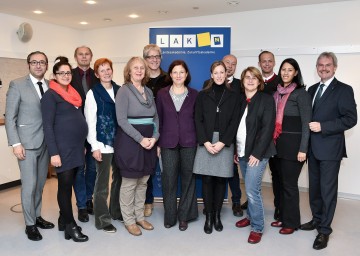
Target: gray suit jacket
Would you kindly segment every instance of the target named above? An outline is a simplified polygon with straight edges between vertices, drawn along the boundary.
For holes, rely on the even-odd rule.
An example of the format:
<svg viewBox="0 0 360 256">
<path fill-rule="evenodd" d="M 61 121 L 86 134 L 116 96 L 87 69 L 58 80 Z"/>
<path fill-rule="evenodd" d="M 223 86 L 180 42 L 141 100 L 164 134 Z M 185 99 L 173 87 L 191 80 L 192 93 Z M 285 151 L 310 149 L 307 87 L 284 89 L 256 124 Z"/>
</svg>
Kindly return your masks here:
<svg viewBox="0 0 360 256">
<path fill-rule="evenodd" d="M 44 138 L 40 100 L 36 90 L 31 80 L 29 74 L 27 76 L 19 78 L 10 82 L 6 100 L 5 124 L 8 140 L 8 144 L 12 145 L 17 143 L 21 143 L 25 149 L 37 149 L 42 145 Z M 48 81 L 46 81 L 47 85 Z"/>
</svg>

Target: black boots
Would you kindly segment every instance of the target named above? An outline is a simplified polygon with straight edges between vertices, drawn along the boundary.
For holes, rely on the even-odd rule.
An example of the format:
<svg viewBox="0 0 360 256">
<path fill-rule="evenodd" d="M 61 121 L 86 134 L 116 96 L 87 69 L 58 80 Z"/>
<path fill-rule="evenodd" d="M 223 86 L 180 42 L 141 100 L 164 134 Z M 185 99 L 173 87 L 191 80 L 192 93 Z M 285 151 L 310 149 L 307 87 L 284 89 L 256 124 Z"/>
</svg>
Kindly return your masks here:
<svg viewBox="0 0 360 256">
<path fill-rule="evenodd" d="M 216 231 L 221 232 L 223 230 L 223 226 L 220 218 L 220 211 L 216 211 L 216 212 L 214 216 L 214 227 Z"/>
<path fill-rule="evenodd" d="M 70 223 L 72 224 L 66 224 L 65 229 L 65 239 L 68 240 L 72 238 L 74 241 L 75 242 L 84 242 L 88 241 L 88 236 L 84 235 L 79 228 L 75 223 Z"/>
<path fill-rule="evenodd" d="M 58 230 L 60 231 L 64 231 L 65 229 L 65 225 L 66 227 L 65 221 L 61 213 L 62 212 L 59 212 L 58 225 Z"/>
<path fill-rule="evenodd" d="M 206 219 L 204 227 L 204 232 L 208 234 L 211 234 L 213 230 L 213 223 L 214 219 L 213 215 L 214 215 L 212 212 L 208 213 L 207 211 L 206 215 Z"/>
</svg>

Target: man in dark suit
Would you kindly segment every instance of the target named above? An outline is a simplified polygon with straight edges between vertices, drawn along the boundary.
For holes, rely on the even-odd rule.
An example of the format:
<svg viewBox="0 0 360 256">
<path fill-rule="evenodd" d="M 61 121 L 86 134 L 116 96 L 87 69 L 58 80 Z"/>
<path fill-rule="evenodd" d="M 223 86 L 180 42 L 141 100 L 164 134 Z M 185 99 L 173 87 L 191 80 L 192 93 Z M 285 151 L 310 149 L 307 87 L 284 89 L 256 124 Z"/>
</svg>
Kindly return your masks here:
<svg viewBox="0 0 360 256">
<path fill-rule="evenodd" d="M 241 207 L 240 201 L 241 197 L 240 180 L 239 176 L 238 167 L 235 163 L 234 166 L 234 176 L 228 179 L 230 189 L 232 196 L 232 207 L 233 215 L 237 217 L 243 216 L 243 211 Z M 235 74 L 237 64 L 237 60 L 236 56 L 230 54 L 223 57 L 222 61 L 223 61 L 226 67 L 227 77 L 228 82 L 233 90 L 238 94 L 240 100 L 241 89 L 240 84 L 240 80 L 234 77 L 234 72 Z M 203 89 L 206 87 L 210 80 L 206 80 L 203 85 Z"/>
<path fill-rule="evenodd" d="M 17 157 L 20 170 L 21 182 L 21 196 L 22 208 L 26 226 L 25 232 L 29 240 L 38 241 L 43 238 L 37 228 L 50 229 L 55 225 L 41 218 L 42 195 L 48 171 L 49 157 L 47 149 L 44 140 L 40 102 L 41 97 L 48 88 L 48 81 L 43 79 L 48 67 L 48 58 L 43 52 L 37 51 L 29 54 L 27 60 L 30 74 L 10 82 L 9 89 L 7 93 L 6 103 L 5 126 L 9 145 L 13 147 L 13 153 Z"/>
<path fill-rule="evenodd" d="M 269 51 L 262 51 L 258 57 L 259 63 L 258 61 L 258 66 L 260 67 L 264 82 L 264 92 L 272 95 L 277 89 L 279 82 L 279 77 L 275 74 L 274 70 L 275 64 L 275 58 L 273 53 Z M 280 194 L 281 188 L 280 175 L 278 169 L 275 164 L 276 162 L 273 156 L 269 160 L 269 167 L 271 172 L 272 180 L 272 185 L 274 197 L 274 207 L 275 205 L 274 218 L 275 220 L 279 220 L 280 214 Z"/>
<path fill-rule="evenodd" d="M 82 222 L 88 222 L 89 220 L 88 214 L 93 214 L 93 204 L 92 200 L 96 176 L 96 169 L 95 160 L 92 156 L 91 148 L 90 144 L 86 142 L 86 161 L 85 166 L 79 168 L 76 175 L 76 179 L 74 185 L 74 190 L 77 202 L 78 212 L 78 220 Z M 99 82 L 94 73 L 94 70 L 90 66 L 93 54 L 90 48 L 86 46 L 81 46 L 75 49 L 74 57 L 78 65 L 77 67 L 72 70 L 72 78 L 71 85 L 75 88 L 82 98 L 82 102 L 85 102 L 87 92 L 95 85 Z"/>
<path fill-rule="evenodd" d="M 337 202 L 338 181 L 338 177 L 341 161 L 343 157 L 347 157 L 346 152 L 344 132 L 357 124 L 357 115 L 356 104 L 352 87 L 339 81 L 335 77 L 335 72 L 337 68 L 337 59 L 334 53 L 330 52 L 322 52 L 317 59 L 316 69 L 321 81 L 312 86 L 308 90 L 312 97 L 313 101 L 313 112 L 312 121 L 309 125 L 311 131 L 308 163 L 309 173 L 309 193 L 310 205 L 313 217 L 310 222 L 301 225 L 301 230 L 312 230 L 316 228 L 318 233 L 313 245 L 314 249 L 319 250 L 327 247 L 329 236 L 332 232 L 331 225 L 334 215 Z"/>
</svg>

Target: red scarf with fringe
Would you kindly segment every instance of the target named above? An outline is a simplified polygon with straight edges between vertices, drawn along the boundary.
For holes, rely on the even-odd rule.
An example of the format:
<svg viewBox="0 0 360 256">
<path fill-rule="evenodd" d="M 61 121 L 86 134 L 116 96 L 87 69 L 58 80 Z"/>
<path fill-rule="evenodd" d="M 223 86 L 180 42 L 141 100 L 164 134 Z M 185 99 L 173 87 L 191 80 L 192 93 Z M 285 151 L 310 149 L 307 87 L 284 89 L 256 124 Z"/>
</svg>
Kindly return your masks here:
<svg viewBox="0 0 360 256">
<path fill-rule="evenodd" d="M 52 89 L 60 95 L 63 99 L 76 107 L 81 107 L 82 105 L 82 101 L 81 97 L 77 91 L 69 84 L 66 91 L 60 84 L 59 84 L 53 80 L 51 80 L 49 86 Z"/>
<path fill-rule="evenodd" d="M 281 86 L 280 83 L 277 87 L 277 91 L 276 91 L 273 96 L 275 100 L 276 108 L 276 112 L 275 129 L 273 134 L 273 138 L 275 145 L 277 139 L 280 135 L 282 132 L 282 125 L 285 106 L 288 99 L 292 91 L 297 87 L 296 83 L 292 83 L 286 87 Z"/>
</svg>

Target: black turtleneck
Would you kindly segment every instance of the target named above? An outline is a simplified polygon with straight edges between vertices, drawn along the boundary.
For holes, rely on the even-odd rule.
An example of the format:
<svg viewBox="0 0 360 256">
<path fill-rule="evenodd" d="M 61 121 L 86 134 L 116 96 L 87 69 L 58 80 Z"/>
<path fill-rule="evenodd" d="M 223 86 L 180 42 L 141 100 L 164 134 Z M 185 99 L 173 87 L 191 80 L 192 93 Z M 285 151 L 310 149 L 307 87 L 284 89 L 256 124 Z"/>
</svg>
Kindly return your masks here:
<svg viewBox="0 0 360 256">
<path fill-rule="evenodd" d="M 215 96 L 215 102 L 217 106 L 219 106 L 222 100 L 224 92 L 225 92 L 225 83 L 218 85 L 214 83 L 212 88 Z M 216 113 L 215 125 L 214 126 L 214 131 L 217 132 L 219 131 L 219 115 L 221 111 L 220 111 Z"/>
</svg>

